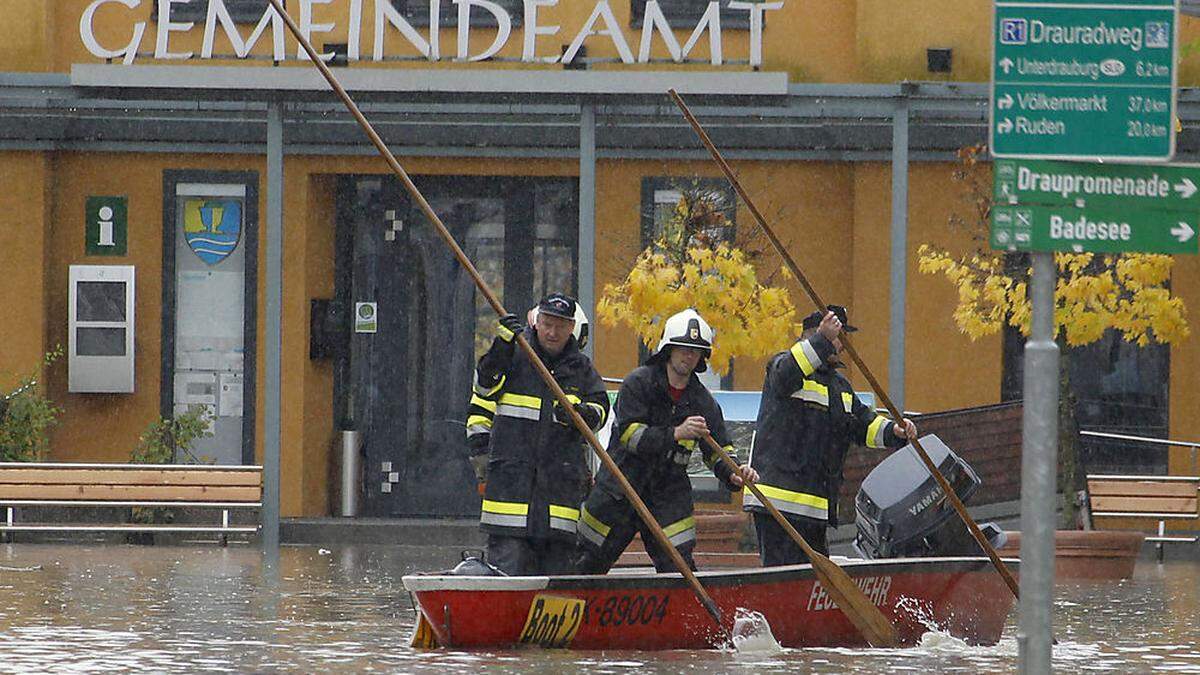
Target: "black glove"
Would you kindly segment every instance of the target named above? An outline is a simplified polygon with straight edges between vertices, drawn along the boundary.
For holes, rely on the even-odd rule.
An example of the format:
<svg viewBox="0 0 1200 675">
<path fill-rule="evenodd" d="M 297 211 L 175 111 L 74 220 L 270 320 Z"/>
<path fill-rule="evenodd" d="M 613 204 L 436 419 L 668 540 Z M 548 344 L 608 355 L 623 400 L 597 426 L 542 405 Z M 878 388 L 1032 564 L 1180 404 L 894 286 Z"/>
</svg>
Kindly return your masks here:
<svg viewBox="0 0 1200 675">
<path fill-rule="evenodd" d="M 515 337 L 524 327 L 523 322 L 515 315 L 510 313 L 503 316 L 498 319 L 497 337 L 506 342 L 512 342 Z"/>
<path fill-rule="evenodd" d="M 571 405 L 590 429 L 594 429 L 599 425 L 600 419 L 600 412 L 594 407 L 581 402 Z M 554 416 L 555 421 L 568 426 L 573 426 L 569 414 L 562 410 L 560 402 L 555 401 Z"/>
</svg>

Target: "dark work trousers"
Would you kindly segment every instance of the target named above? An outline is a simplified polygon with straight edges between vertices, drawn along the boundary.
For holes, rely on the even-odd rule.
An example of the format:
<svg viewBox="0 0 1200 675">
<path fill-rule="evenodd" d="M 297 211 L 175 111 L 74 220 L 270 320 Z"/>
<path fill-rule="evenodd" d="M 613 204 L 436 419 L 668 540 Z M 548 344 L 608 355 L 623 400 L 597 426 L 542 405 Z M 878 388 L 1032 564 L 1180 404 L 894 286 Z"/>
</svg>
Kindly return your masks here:
<svg viewBox="0 0 1200 675">
<path fill-rule="evenodd" d="M 678 568 L 669 554 L 659 546 L 655 537 L 639 519 L 635 523 L 626 522 L 613 527 L 602 547 L 598 547 L 580 538 L 575 566 L 580 574 L 606 574 L 631 542 L 634 536 L 640 532 L 644 546 L 658 573 L 680 572 Z M 692 540 L 675 547 L 691 570 L 696 571 L 696 565 L 692 556 L 696 541 Z"/>
<path fill-rule="evenodd" d="M 757 534 L 761 560 L 764 567 L 809 563 L 810 561 L 798 544 L 794 542 L 789 534 L 770 514 L 754 512 L 754 522 Z M 826 531 L 826 523 L 808 519 L 788 518 L 789 522 L 814 550 L 824 555 L 828 554 Z"/>
<path fill-rule="evenodd" d="M 575 548 L 572 541 L 540 538 L 535 539 L 489 534 L 487 545 L 487 562 L 511 576 L 533 576 L 571 574 L 575 573 L 572 561 Z"/>
</svg>

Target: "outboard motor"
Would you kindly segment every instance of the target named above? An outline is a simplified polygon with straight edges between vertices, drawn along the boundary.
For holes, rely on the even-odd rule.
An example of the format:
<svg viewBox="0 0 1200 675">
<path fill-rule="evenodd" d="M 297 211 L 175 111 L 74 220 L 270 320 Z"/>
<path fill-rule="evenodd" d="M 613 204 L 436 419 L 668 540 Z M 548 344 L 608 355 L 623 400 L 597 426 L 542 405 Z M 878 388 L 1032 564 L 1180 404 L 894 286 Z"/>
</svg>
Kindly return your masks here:
<svg viewBox="0 0 1200 675">
<path fill-rule="evenodd" d="M 455 566 L 449 573 L 453 575 L 464 576 L 507 576 L 507 574 L 485 561 L 483 551 L 465 550 L 461 552 L 462 561 Z"/>
<path fill-rule="evenodd" d="M 873 559 L 898 557 L 967 556 L 981 555 L 982 551 L 936 481 L 911 445 L 907 445 L 885 458 L 864 480 L 855 499 L 857 535 L 853 547 L 864 558 Z M 974 470 L 933 434 L 920 438 L 921 444 L 962 502 L 966 503 L 982 483 Z M 984 523 L 979 526 L 994 547 L 1001 547 L 1007 538 L 995 523 Z"/>
</svg>

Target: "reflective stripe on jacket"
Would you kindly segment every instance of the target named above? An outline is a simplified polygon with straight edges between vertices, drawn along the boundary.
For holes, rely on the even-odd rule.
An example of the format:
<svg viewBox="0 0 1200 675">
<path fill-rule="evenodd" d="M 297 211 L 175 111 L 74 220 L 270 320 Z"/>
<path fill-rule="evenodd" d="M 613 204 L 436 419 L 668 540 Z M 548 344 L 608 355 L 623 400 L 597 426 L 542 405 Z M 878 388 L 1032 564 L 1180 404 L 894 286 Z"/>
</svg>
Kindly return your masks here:
<svg viewBox="0 0 1200 675">
<path fill-rule="evenodd" d="M 574 426 L 554 420 L 555 398 L 521 349 L 514 351 L 507 372 L 491 372 L 487 365 L 496 361 L 485 354 L 477 368 L 467 435 L 488 433 L 487 484 L 479 521 L 485 531 L 519 537 L 572 539 L 576 533 L 579 509 L 591 483 L 583 439 Z M 579 351 L 573 337 L 557 357 L 547 356 L 537 343 L 535 330 L 526 329 L 524 334 L 571 401 L 596 407 L 602 426 L 610 410 L 605 386 L 586 355 Z M 509 348 L 500 340 L 494 341 L 492 349 Z"/>
<path fill-rule="evenodd" d="M 834 352 L 833 344 L 816 332 L 811 338 L 798 341 L 789 350 L 772 356 L 767 366 L 750 463 L 760 474 L 758 486 L 780 511 L 793 516 L 837 524 L 837 496 L 841 485 L 844 461 L 851 442 L 873 448 L 898 447 L 906 442 L 894 434 L 894 423 L 877 414 L 854 394 L 849 382 L 827 362 Z M 743 508 L 748 511 L 766 512 L 761 502 L 747 490 L 743 495 Z"/>
</svg>

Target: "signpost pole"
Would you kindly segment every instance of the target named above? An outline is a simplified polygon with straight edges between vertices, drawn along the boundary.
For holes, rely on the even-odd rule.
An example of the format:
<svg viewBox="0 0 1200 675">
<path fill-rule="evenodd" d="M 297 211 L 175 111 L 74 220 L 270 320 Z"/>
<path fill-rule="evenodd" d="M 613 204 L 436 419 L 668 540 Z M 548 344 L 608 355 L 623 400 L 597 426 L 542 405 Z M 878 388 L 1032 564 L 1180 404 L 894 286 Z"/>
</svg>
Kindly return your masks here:
<svg viewBox="0 0 1200 675">
<path fill-rule="evenodd" d="M 1032 313 L 1031 334 L 1025 348 L 1021 514 L 1021 561 L 1018 641 L 1021 673 L 1051 673 L 1052 621 L 1054 576 L 1055 491 L 1057 462 L 1057 419 L 1059 372 L 1059 350 L 1054 338 L 1054 296 L 1056 281 L 1054 254 L 1050 252 L 1034 252 L 1031 291 Z"/>
</svg>

